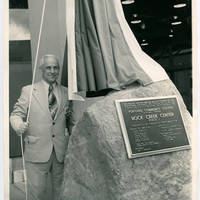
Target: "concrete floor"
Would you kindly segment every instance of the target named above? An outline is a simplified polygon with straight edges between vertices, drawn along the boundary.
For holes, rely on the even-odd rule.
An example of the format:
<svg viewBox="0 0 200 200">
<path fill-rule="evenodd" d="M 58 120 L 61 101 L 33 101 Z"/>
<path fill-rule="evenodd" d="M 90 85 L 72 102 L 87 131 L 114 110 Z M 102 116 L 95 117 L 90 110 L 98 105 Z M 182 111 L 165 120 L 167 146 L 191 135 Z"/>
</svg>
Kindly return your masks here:
<svg viewBox="0 0 200 200">
<path fill-rule="evenodd" d="M 25 200 L 25 193 L 24 193 L 20 190 L 13 184 L 10 184 L 10 200 Z"/>
<path fill-rule="evenodd" d="M 15 184 L 11 183 L 13 184 L 10 184 L 10 199 L 8 200 L 26 200 L 25 192 L 22 190 L 24 190 L 24 186 L 19 183 Z M 50 176 L 49 176 L 48 180 L 47 191 L 48 191 L 47 193 L 46 200 L 53 200 L 52 197 L 51 191 Z M 18 189 L 21 188 L 23 189 Z"/>
<path fill-rule="evenodd" d="M 10 184 L 10 188 L 9 190 L 10 194 L 10 198 L 4 200 L 24 200 L 26 199 L 24 190 L 25 192 L 24 185 L 22 183 L 18 182 L 14 184 L 13 172 L 14 171 L 23 169 L 22 165 L 22 161 L 21 157 L 16 157 L 18 158 L 14 158 L 10 159 L 10 179 L 12 183 Z M 48 178 L 47 183 L 48 181 L 47 190 L 47 195 L 46 200 L 52 200 L 51 187 L 51 177 L 49 174 Z M 19 189 L 20 188 L 22 189 Z"/>
</svg>

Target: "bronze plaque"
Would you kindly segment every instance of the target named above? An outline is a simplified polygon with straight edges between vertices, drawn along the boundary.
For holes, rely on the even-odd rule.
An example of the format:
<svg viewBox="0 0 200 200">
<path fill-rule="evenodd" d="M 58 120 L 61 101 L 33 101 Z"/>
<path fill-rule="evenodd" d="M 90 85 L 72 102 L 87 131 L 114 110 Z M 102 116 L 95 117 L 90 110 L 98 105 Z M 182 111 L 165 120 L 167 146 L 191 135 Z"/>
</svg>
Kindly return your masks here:
<svg viewBox="0 0 200 200">
<path fill-rule="evenodd" d="M 128 155 L 129 158 L 133 158 L 151 155 L 169 152 L 186 149 L 190 148 L 189 140 L 187 134 L 181 114 L 178 102 L 176 96 L 167 96 L 165 97 L 142 98 L 138 99 L 130 99 L 116 100 L 116 105 L 122 131 Z"/>
</svg>

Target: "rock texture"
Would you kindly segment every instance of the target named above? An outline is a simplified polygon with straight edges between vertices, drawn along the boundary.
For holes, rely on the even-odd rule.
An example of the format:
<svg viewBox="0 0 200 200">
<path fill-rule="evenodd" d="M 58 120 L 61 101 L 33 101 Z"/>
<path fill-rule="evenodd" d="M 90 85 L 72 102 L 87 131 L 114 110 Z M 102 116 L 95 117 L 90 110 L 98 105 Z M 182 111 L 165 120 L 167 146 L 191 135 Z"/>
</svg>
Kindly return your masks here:
<svg viewBox="0 0 200 200">
<path fill-rule="evenodd" d="M 187 110 L 179 93 L 170 80 L 165 81 L 157 82 L 144 87 L 137 84 L 132 85 L 122 91 L 116 91 L 111 93 L 101 100 L 89 107 L 85 112 L 82 118 L 74 129 L 69 142 L 68 150 L 66 154 L 65 161 L 64 181 L 62 187 L 61 199 L 64 200 L 191 200 L 191 150 L 186 150 L 134 159 L 128 159 L 114 101 L 120 99 L 138 97 L 147 97 L 173 95 L 177 95 L 188 133 L 191 133 L 191 117 Z"/>
</svg>

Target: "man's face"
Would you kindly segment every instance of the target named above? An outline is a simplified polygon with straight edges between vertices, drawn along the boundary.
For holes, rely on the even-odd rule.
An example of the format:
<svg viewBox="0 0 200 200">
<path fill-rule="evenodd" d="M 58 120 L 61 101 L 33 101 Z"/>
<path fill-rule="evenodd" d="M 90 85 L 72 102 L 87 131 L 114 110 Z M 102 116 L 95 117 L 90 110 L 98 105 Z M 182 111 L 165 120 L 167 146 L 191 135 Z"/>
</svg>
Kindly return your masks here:
<svg viewBox="0 0 200 200">
<path fill-rule="evenodd" d="M 60 68 L 58 68 L 60 67 L 54 64 L 48 64 L 50 65 L 43 66 L 42 69 L 42 73 L 43 81 L 44 79 L 47 83 L 51 84 L 55 83 L 58 77 Z"/>
</svg>

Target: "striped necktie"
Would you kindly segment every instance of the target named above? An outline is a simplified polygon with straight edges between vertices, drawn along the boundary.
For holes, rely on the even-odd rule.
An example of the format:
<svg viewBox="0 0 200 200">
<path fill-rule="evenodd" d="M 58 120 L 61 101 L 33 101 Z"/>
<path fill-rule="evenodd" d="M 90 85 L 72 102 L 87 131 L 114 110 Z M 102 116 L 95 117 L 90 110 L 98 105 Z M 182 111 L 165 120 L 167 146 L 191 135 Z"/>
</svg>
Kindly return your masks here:
<svg viewBox="0 0 200 200">
<path fill-rule="evenodd" d="M 53 120 L 55 117 L 56 113 L 58 109 L 58 105 L 57 102 L 56 97 L 53 91 L 53 87 L 50 83 L 48 93 L 48 97 L 49 109 Z"/>
</svg>

